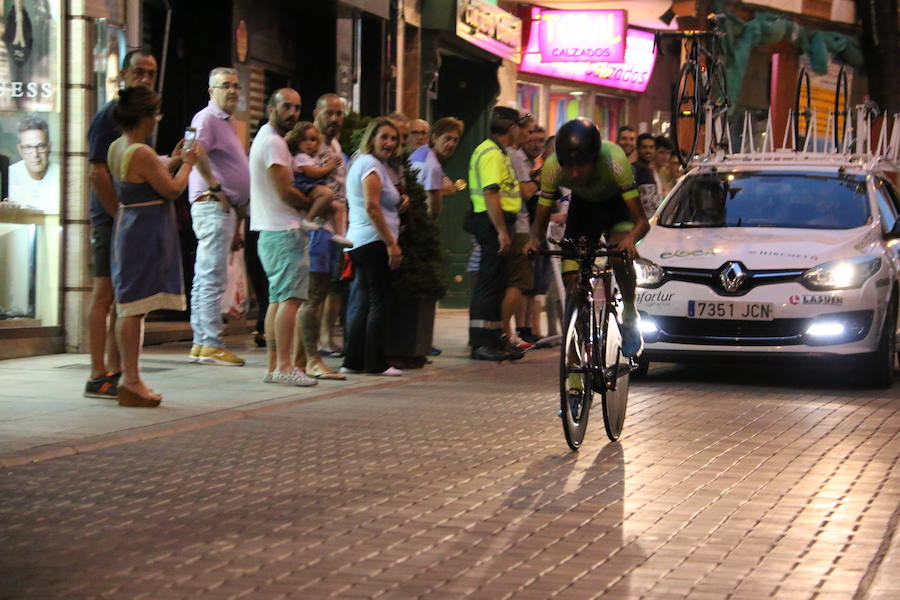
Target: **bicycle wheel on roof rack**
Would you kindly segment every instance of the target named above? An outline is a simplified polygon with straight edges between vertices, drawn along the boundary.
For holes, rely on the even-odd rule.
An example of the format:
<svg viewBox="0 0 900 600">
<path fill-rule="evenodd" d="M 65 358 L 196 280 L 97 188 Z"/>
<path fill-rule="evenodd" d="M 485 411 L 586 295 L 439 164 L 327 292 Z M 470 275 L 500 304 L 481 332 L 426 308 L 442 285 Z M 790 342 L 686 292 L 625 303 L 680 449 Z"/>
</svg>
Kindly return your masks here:
<svg viewBox="0 0 900 600">
<path fill-rule="evenodd" d="M 727 89 L 725 67 L 721 61 L 717 60 L 711 64 L 708 76 L 707 85 L 706 103 L 712 107 L 712 123 L 711 127 L 712 139 L 707 141 L 707 148 L 712 152 L 719 150 L 727 150 L 727 143 L 724 129 L 727 125 L 727 120 L 724 119 L 730 106 Z"/>
<path fill-rule="evenodd" d="M 674 150 L 683 167 L 686 167 L 696 152 L 699 139 L 701 119 L 700 114 L 701 107 L 700 92 L 700 84 L 698 76 L 698 64 L 693 61 L 689 61 L 682 66 L 678 82 L 673 91 L 672 106 L 672 121 L 671 128 Z"/>
<path fill-rule="evenodd" d="M 845 135 L 847 120 L 850 114 L 849 107 L 849 93 L 848 78 L 843 64 L 838 73 L 836 84 L 834 107 L 834 142 L 837 150 L 841 151 Z"/>
<path fill-rule="evenodd" d="M 794 107 L 795 118 L 794 123 L 794 128 L 795 150 L 800 151 L 803 147 L 809 132 L 812 116 L 812 109 L 810 77 L 808 72 L 804 66 L 800 71 L 798 78 Z"/>
</svg>

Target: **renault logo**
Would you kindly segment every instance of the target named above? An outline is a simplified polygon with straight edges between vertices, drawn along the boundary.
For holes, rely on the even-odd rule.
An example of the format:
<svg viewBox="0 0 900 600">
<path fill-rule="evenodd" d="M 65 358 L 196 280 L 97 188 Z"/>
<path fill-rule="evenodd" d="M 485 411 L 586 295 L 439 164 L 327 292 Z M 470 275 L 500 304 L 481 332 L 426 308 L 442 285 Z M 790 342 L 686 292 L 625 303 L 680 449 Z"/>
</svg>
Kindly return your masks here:
<svg viewBox="0 0 900 600">
<path fill-rule="evenodd" d="M 748 278 L 748 273 L 740 263 L 736 262 L 729 262 L 724 265 L 719 276 L 720 281 L 725 291 L 730 292 L 736 292 Z"/>
</svg>

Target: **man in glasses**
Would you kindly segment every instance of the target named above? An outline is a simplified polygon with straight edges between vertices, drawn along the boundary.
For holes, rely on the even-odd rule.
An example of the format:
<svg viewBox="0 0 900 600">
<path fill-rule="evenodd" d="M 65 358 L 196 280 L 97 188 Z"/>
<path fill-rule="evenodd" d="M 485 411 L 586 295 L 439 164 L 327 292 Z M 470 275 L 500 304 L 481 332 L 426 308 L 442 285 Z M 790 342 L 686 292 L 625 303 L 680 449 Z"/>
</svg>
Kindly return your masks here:
<svg viewBox="0 0 900 600">
<path fill-rule="evenodd" d="M 246 217 L 250 193 L 249 163 L 243 143 L 237 132 L 233 115 L 239 104 L 241 89 L 236 69 L 217 66 L 209 75 L 209 103 L 193 117 L 191 125 L 196 131 L 196 139 L 206 151 L 210 168 L 197 168 L 190 173 L 188 198 L 191 204 L 192 225 L 198 242 L 191 295 L 191 325 L 193 332 L 193 342 L 188 361 L 201 364 L 225 366 L 243 366 L 245 361 L 224 347 L 221 305 L 227 282 L 228 264 L 235 240 L 241 240 L 241 219 Z"/>
<path fill-rule="evenodd" d="M 48 124 L 45 120 L 35 115 L 29 115 L 21 120 L 17 128 L 18 141 L 17 150 L 22 160 L 10 166 L 9 171 L 10 186 L 9 195 L 11 201 L 37 208 L 48 214 L 59 214 L 59 166 L 50 160 L 51 149 Z"/>
<path fill-rule="evenodd" d="M 411 154 L 417 149 L 428 144 L 429 142 L 430 127 L 427 121 L 420 119 L 412 119 L 409 124 L 409 132 L 407 140 L 407 148 Z"/>
</svg>

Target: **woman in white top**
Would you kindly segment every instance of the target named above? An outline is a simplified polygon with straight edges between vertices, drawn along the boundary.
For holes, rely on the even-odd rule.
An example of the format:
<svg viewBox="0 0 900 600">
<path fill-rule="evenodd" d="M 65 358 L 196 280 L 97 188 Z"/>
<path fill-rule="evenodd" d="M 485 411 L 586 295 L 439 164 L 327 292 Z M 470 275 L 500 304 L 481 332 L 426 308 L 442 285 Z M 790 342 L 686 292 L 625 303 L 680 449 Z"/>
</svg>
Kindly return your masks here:
<svg viewBox="0 0 900 600">
<path fill-rule="evenodd" d="M 358 155 L 352 163 L 346 179 L 346 187 L 349 212 L 349 225 L 347 236 L 354 246 L 347 252 L 355 270 L 348 301 L 345 338 L 345 356 L 342 371 L 398 376 L 403 373 L 388 364 L 385 355 L 391 275 L 390 271 L 398 267 L 402 259 L 402 252 L 398 244 L 399 213 L 406 209 L 408 198 L 402 196 L 392 182 L 386 163 L 399 150 L 399 133 L 395 125 L 386 118 L 377 118 L 370 123 L 362 137 Z"/>
</svg>

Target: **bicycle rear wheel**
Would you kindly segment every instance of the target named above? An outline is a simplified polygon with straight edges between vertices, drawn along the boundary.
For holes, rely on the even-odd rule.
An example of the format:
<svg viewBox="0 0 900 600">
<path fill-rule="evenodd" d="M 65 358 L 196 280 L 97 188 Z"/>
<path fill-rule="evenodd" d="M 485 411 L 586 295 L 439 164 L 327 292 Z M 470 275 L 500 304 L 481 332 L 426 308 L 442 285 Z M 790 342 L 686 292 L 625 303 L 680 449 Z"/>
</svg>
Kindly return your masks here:
<svg viewBox="0 0 900 600">
<path fill-rule="evenodd" d="M 630 385 L 630 360 L 621 353 L 621 335 L 616 313 L 607 302 L 600 312 L 600 319 L 602 339 L 602 347 L 601 358 L 605 384 L 605 388 L 602 393 L 602 408 L 605 429 L 608 437 L 611 441 L 617 441 L 622 433 L 626 414 L 629 389 Z"/>
<path fill-rule="evenodd" d="M 727 89 L 725 65 L 717 59 L 711 65 L 708 76 L 708 91 L 706 101 L 712 108 L 712 122 L 711 127 L 712 139 L 707 141 L 707 147 L 711 153 L 720 150 L 728 150 L 724 127 L 727 127 L 727 122 L 724 118 L 730 106 Z"/>
<path fill-rule="evenodd" d="M 795 115 L 794 128 L 795 150 L 799 151 L 803 149 L 805 141 L 809 133 L 812 115 L 811 91 L 810 78 L 809 74 L 805 68 L 802 68 L 798 77 L 797 88 L 795 98 L 794 111 Z"/>
<path fill-rule="evenodd" d="M 844 66 L 841 66 L 837 77 L 835 93 L 834 110 L 834 140 L 836 151 L 841 151 L 845 135 L 847 122 L 849 115 L 849 93 L 848 78 Z"/>
<path fill-rule="evenodd" d="M 671 127 L 674 149 L 682 165 L 686 167 L 695 153 L 698 144 L 701 120 L 700 113 L 700 83 L 698 77 L 698 63 L 689 61 L 682 66 L 680 76 L 672 100 L 672 117 L 673 121 Z"/>
<path fill-rule="evenodd" d="M 564 324 L 564 334 L 560 358 L 560 410 L 565 438 L 570 448 L 577 452 L 584 438 L 593 397 L 592 384 L 593 347 L 592 336 L 593 323 L 590 297 L 583 292 L 570 294 L 567 303 Z"/>
</svg>

